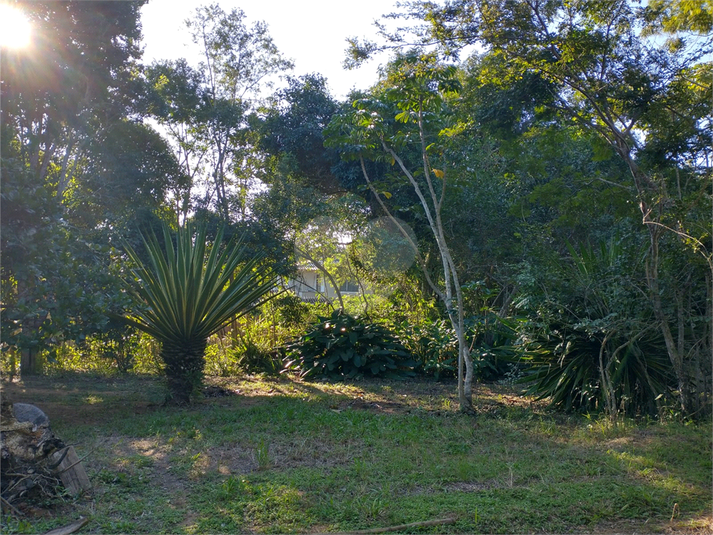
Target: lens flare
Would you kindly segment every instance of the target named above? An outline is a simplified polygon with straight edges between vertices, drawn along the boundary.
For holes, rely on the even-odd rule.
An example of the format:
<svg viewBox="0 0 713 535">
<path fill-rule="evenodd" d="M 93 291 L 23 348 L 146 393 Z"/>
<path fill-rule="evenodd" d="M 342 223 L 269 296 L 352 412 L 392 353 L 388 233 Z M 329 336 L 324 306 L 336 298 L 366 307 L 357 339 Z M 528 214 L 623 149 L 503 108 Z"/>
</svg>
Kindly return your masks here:
<svg viewBox="0 0 713 535">
<path fill-rule="evenodd" d="M 22 12 L 3 2 L 0 6 L 0 47 L 5 48 L 12 48 L 16 49 L 25 47 L 30 43 L 31 27 L 30 23 Z"/>
</svg>

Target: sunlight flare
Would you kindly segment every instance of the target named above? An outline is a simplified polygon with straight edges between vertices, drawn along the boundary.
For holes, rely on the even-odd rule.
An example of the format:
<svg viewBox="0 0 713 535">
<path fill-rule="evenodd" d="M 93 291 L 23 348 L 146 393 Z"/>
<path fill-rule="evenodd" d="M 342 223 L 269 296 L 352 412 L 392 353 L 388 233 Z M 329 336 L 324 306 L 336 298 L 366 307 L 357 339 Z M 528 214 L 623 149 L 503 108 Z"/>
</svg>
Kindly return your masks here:
<svg viewBox="0 0 713 535">
<path fill-rule="evenodd" d="M 31 25 L 23 13 L 10 5 L 4 3 L 0 5 L 0 47 L 17 49 L 26 47 L 30 43 L 31 29 Z"/>
</svg>

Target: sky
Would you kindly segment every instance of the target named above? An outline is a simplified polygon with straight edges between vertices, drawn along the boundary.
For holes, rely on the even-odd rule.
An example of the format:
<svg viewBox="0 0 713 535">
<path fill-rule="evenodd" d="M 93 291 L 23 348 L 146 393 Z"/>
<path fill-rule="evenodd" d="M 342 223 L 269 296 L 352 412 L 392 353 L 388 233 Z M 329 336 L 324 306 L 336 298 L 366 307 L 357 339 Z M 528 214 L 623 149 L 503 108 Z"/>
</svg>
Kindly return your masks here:
<svg viewBox="0 0 713 535">
<path fill-rule="evenodd" d="M 376 83 L 379 61 L 372 61 L 356 70 L 346 70 L 342 67 L 348 37 L 362 37 L 375 38 L 377 32 L 372 22 L 382 15 L 396 10 L 394 0 L 360 0 L 350 3 L 333 0 L 267 0 L 257 1 L 217 0 L 225 12 L 237 7 L 244 11 L 249 23 L 263 21 L 268 24 L 270 34 L 281 53 L 295 63 L 294 75 L 320 73 L 326 78 L 333 97 L 342 100 L 352 88 L 365 89 Z M 196 0 L 150 0 L 142 9 L 141 17 L 144 40 L 144 61 L 148 63 L 161 59 L 176 59 L 184 57 L 194 66 L 199 61 L 198 50 L 191 42 L 183 21 L 189 18 L 198 6 L 210 3 Z"/>
</svg>

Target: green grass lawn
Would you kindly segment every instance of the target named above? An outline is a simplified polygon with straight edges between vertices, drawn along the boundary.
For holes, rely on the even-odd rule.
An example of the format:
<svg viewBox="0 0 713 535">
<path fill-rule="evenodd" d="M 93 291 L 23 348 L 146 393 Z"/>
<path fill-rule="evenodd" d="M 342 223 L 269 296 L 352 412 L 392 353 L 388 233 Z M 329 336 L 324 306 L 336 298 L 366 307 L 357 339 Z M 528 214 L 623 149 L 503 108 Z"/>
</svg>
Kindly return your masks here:
<svg viewBox="0 0 713 535">
<path fill-rule="evenodd" d="M 311 383 L 257 378 L 213 381 L 236 395 L 206 398 L 188 410 L 160 406 L 164 391 L 156 378 L 97 378 L 70 376 L 60 378 L 46 377 L 2 386 L 12 400 L 35 403 L 49 415 L 54 431 L 66 442 L 74 444 L 94 484 L 94 495 L 34 504 L 23 518 L 3 516 L 3 533 L 39 533 L 71 523 L 81 515 L 91 520 L 81 533 L 285 533 L 346 532 L 452 517 L 456 523 L 415 529 L 419 533 L 709 532 L 711 528 L 711 424 L 697 425 L 622 422 L 615 427 L 605 421 L 551 412 L 503 386 L 478 386 L 478 418 L 458 414 L 453 385 L 430 382 L 358 382 L 350 384 Z"/>
</svg>

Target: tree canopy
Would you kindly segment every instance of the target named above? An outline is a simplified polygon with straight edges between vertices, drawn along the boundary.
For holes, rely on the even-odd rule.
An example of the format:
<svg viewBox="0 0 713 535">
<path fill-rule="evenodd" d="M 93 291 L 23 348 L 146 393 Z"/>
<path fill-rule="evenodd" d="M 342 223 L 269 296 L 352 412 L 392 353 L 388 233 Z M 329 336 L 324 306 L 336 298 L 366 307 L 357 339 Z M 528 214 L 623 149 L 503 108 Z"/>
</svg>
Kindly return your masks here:
<svg viewBox="0 0 713 535">
<path fill-rule="evenodd" d="M 335 287 L 356 280 L 360 310 L 410 338 L 409 350 L 426 356 L 421 370 L 457 371 L 462 408 L 470 410 L 473 381 L 519 375 L 529 391 L 569 410 L 660 415 L 665 404 L 692 418 L 710 408 L 713 298 L 713 252 L 711 170 L 713 78 L 713 3 L 682 0 L 448 0 L 441 2 L 412 0 L 378 23 L 379 41 L 351 40 L 348 63 L 353 68 L 379 54 L 385 61 L 373 86 L 335 100 L 322 73 L 293 76 L 291 63 L 275 45 L 265 22 L 250 23 L 247 12 L 214 4 L 197 7 L 185 26 L 201 58 L 142 62 L 140 2 L 18 2 L 38 34 L 33 52 L 4 51 L 0 97 L 2 120 L 2 349 L 31 356 L 96 337 L 126 338 L 129 327 L 116 321 L 132 307 L 121 282 L 178 238 L 188 251 L 192 225 L 199 225 L 198 242 L 244 236 L 245 258 L 260 258 L 287 282 L 307 262 Z M 200 373 L 206 330 L 191 358 Z M 351 302 L 339 293 L 333 307 L 348 308 Z"/>
</svg>

